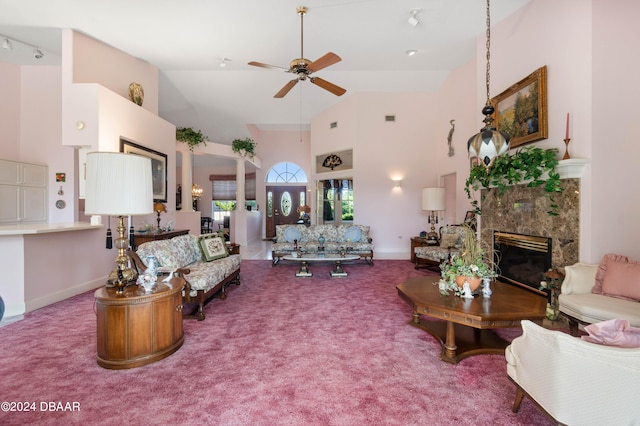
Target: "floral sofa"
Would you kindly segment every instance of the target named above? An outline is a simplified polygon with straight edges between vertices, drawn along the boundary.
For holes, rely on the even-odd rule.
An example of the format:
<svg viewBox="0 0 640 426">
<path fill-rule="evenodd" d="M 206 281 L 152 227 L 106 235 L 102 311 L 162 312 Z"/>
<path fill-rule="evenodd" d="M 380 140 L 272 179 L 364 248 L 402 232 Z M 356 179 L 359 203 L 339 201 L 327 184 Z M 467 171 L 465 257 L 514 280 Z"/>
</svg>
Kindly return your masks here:
<svg viewBox="0 0 640 426">
<path fill-rule="evenodd" d="M 565 267 L 566 276 L 562 284 L 560 294 L 558 299 L 560 312 L 569 320 L 572 335 L 578 335 L 578 326 L 620 318 L 628 320 L 633 327 L 640 327 L 640 262 L 633 262 L 625 256 L 613 254 L 606 254 L 598 265 L 583 264 L 579 263 Z"/>
<path fill-rule="evenodd" d="M 461 225 L 449 225 L 440 229 L 440 239 L 438 245 L 429 246 L 415 247 L 414 251 L 415 255 L 415 270 L 422 267 L 433 268 L 438 268 L 443 261 L 450 259 L 453 254 L 460 254 L 467 228 Z"/>
<path fill-rule="evenodd" d="M 183 292 L 183 304 L 197 304 L 197 310 L 193 313 L 184 314 L 185 318 L 205 319 L 204 306 L 215 294 L 221 299 L 226 299 L 226 289 L 232 282 L 240 286 L 240 254 L 229 255 L 223 237 L 217 234 L 208 234 L 200 236 L 188 234 L 178 236 L 170 239 L 153 241 L 141 244 L 135 252 L 130 253 L 132 262 L 140 274 L 144 272 L 148 256 L 154 255 L 160 265 L 158 269 L 159 274 L 167 274 L 174 273 L 185 279 L 186 286 Z M 216 241 L 219 252 L 211 253 L 207 248 L 207 242 Z"/>
<path fill-rule="evenodd" d="M 319 225 L 276 225 L 276 240 L 272 244 L 272 265 L 274 266 L 280 261 L 282 257 L 291 254 L 296 244 L 298 249 L 307 252 L 317 252 L 320 245 L 319 240 L 321 234 L 324 239 L 324 251 L 329 252 L 336 252 L 343 249 L 352 254 L 358 255 L 370 265 L 373 265 L 373 245 L 369 226 L 340 224 L 342 225 L 323 224 Z"/>
</svg>

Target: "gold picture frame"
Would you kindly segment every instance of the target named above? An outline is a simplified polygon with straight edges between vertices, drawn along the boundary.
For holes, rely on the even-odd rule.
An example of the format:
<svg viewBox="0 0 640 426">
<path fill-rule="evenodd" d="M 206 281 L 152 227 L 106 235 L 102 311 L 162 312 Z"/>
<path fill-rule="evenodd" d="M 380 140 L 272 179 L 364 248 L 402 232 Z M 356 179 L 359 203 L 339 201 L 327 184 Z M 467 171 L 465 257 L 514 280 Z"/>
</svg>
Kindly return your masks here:
<svg viewBox="0 0 640 426">
<path fill-rule="evenodd" d="M 546 64 L 490 100 L 495 108 L 494 117 L 496 129 L 504 132 L 511 137 L 510 148 L 513 148 L 547 138 L 548 131 L 547 110 L 547 98 L 546 81 L 547 69 Z"/>
</svg>

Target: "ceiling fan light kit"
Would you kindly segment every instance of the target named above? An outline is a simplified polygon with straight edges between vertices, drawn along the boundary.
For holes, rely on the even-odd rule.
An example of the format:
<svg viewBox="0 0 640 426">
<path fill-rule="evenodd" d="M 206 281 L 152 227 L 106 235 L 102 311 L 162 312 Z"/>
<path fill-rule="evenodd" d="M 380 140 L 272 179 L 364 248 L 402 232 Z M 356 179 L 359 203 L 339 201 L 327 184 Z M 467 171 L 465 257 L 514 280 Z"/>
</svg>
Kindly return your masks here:
<svg viewBox="0 0 640 426">
<path fill-rule="evenodd" d="M 337 96 L 343 95 L 346 90 L 328 81 L 318 77 L 312 77 L 311 74 L 322 69 L 341 61 L 341 58 L 333 52 L 328 53 L 313 62 L 305 58 L 303 49 L 304 45 L 304 29 L 303 24 L 304 16 L 308 10 L 305 6 L 299 6 L 296 11 L 300 15 L 301 27 L 301 52 L 300 57 L 291 61 L 288 69 L 253 61 L 248 63 L 250 65 L 264 68 L 277 69 L 281 69 L 289 73 L 295 74 L 296 78 L 290 81 L 274 95 L 274 98 L 283 98 L 298 82 L 307 80 Z"/>
</svg>

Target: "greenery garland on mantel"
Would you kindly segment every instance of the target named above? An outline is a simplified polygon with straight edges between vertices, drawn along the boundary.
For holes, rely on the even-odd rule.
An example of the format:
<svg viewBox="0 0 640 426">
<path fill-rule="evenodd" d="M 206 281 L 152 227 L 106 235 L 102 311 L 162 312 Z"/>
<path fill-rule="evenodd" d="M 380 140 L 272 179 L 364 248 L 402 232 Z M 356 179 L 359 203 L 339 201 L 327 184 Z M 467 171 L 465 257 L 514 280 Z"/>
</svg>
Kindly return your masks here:
<svg viewBox="0 0 640 426">
<path fill-rule="evenodd" d="M 544 184 L 544 190 L 550 202 L 550 209 L 547 213 L 551 216 L 558 216 L 558 207 L 552 195 L 563 191 L 560 185 L 560 174 L 555 170 L 559 162 L 557 158 L 558 149 L 545 149 L 529 146 L 517 150 L 513 155 L 504 155 L 496 157 L 492 166 L 486 169 L 483 165 L 476 165 L 470 170 L 470 174 L 465 184 L 465 192 L 470 200 L 476 214 L 481 214 L 481 210 L 477 199 L 473 198 L 472 190 L 476 191 L 480 189 L 496 189 L 498 197 L 502 196 L 510 186 L 526 183 L 527 187 L 538 187 Z M 485 199 L 483 194 L 481 200 Z"/>
<path fill-rule="evenodd" d="M 188 145 L 191 152 L 195 147 L 203 143 L 206 147 L 206 141 L 210 140 L 205 134 L 204 136 L 200 130 L 196 131 L 189 127 L 180 127 L 176 129 L 176 140 L 189 144 Z"/>
<path fill-rule="evenodd" d="M 250 138 L 246 138 L 244 139 L 236 139 L 232 141 L 232 151 L 244 157 L 248 156 L 249 158 L 253 159 L 255 155 L 255 148 L 257 144 L 255 141 Z"/>
</svg>

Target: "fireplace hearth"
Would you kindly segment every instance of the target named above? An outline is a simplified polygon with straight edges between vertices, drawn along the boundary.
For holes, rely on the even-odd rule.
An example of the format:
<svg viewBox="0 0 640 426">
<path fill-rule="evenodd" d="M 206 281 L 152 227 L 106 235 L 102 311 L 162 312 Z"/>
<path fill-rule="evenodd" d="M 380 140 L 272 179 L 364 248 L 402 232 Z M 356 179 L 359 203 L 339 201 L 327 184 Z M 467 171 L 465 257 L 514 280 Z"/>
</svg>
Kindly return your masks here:
<svg viewBox="0 0 640 426">
<path fill-rule="evenodd" d="M 494 231 L 494 260 L 498 267 L 499 279 L 525 288 L 541 294 L 547 294 L 538 289 L 543 277 L 544 272 L 551 268 L 552 260 L 552 242 L 551 238 L 520 234 Z"/>
</svg>

